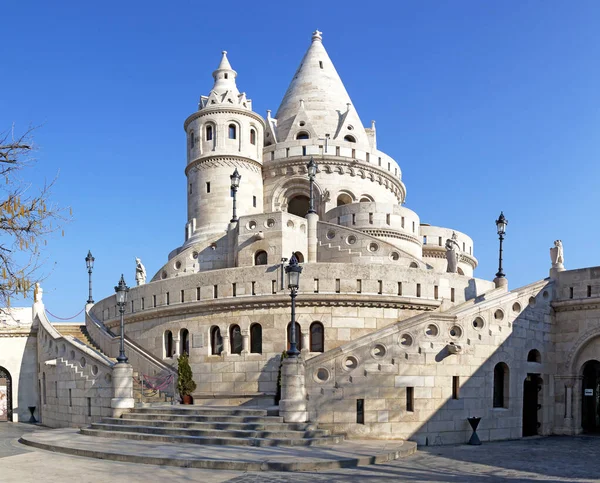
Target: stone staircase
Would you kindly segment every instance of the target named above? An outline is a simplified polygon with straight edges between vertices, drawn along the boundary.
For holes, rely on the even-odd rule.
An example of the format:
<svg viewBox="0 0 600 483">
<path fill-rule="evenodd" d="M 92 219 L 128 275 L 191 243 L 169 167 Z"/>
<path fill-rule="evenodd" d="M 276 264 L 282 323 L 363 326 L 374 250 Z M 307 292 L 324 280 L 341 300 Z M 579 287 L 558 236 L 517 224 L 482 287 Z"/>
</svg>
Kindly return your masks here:
<svg viewBox="0 0 600 483">
<path fill-rule="evenodd" d="M 316 425 L 309 423 L 284 423 L 282 417 L 278 416 L 278 409 L 248 409 L 236 407 L 229 407 L 163 406 L 139 408 L 118 418 L 104 418 L 100 421 L 80 430 L 81 434 L 117 439 L 143 440 L 155 442 L 184 443 L 211 445 L 257 446 L 304 446 L 329 445 L 342 442 L 344 435 L 333 435 L 327 430 L 318 429 Z"/>
<path fill-rule="evenodd" d="M 101 353 L 102 353 L 101 349 L 94 343 L 87 330 L 85 324 L 75 324 L 71 323 L 69 324 L 52 324 L 55 329 L 63 336 L 71 336 L 86 345 Z"/>
</svg>

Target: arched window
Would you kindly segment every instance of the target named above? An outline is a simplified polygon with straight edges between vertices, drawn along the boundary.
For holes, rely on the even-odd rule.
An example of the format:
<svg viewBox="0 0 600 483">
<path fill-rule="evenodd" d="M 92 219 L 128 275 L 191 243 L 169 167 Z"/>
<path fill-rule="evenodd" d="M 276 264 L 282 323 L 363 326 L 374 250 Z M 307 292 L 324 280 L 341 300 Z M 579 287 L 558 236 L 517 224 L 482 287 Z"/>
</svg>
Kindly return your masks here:
<svg viewBox="0 0 600 483">
<path fill-rule="evenodd" d="M 207 125 L 209 126 L 206 126 L 206 140 L 209 141 L 213 139 L 213 128 L 211 125 Z"/>
<path fill-rule="evenodd" d="M 256 143 L 256 131 L 253 129 L 251 129 L 250 132 L 250 143 L 253 145 L 257 144 Z"/>
<path fill-rule="evenodd" d="M 307 132 L 303 131 L 301 132 L 300 132 L 296 135 L 296 139 L 299 140 L 305 140 L 310 138 L 309 134 Z"/>
<path fill-rule="evenodd" d="M 267 265 L 268 260 L 268 256 L 266 251 L 262 250 L 255 252 L 254 260 L 254 264 L 257 265 Z"/>
<path fill-rule="evenodd" d="M 298 350 L 302 350 L 302 340 L 300 327 L 299 323 L 295 322 L 296 332 L 296 346 Z M 288 350 L 290 349 L 291 333 L 292 323 L 290 322 L 287 327 L 287 346 Z"/>
<path fill-rule="evenodd" d="M 189 333 L 188 329 L 183 328 L 185 329 L 181 329 L 180 334 L 180 354 L 184 354 L 185 353 L 189 355 Z"/>
<path fill-rule="evenodd" d="M 221 355 L 223 348 L 223 340 L 220 331 L 219 327 L 213 326 L 210 331 L 211 349 L 211 355 Z"/>
<path fill-rule="evenodd" d="M 241 354 L 242 350 L 242 337 L 241 330 L 239 325 L 233 325 L 230 329 L 230 354 Z"/>
<path fill-rule="evenodd" d="M 457 269 L 457 273 L 460 275 L 464 275 L 464 271 L 459 267 Z"/>
<path fill-rule="evenodd" d="M 310 352 L 324 352 L 324 325 L 320 322 L 313 322 L 310 327 Z"/>
<path fill-rule="evenodd" d="M 195 145 L 195 135 L 193 131 L 191 131 L 190 134 L 190 148 L 192 148 L 193 149 Z"/>
<path fill-rule="evenodd" d="M 528 354 L 527 359 L 528 362 L 532 362 L 541 363 L 541 355 L 539 351 L 535 349 L 531 349 Z"/>
<path fill-rule="evenodd" d="M 262 353 L 262 327 L 259 323 L 255 323 L 250 326 L 250 353 Z"/>
<path fill-rule="evenodd" d="M 298 251 L 299 252 L 295 252 L 295 255 L 297 259 L 298 263 L 304 263 L 304 257 L 302 253 Z"/>
<path fill-rule="evenodd" d="M 164 341 L 165 357 L 169 358 L 173 356 L 173 336 L 171 331 L 167 330 L 164 334 Z"/>
<path fill-rule="evenodd" d="M 353 203 L 353 198 L 348 194 L 346 193 L 342 193 L 338 195 L 337 202 L 337 206 L 342 206 L 348 204 Z"/>
<path fill-rule="evenodd" d="M 356 141 L 356 140 L 353 136 L 349 135 L 346 135 L 344 138 L 344 140 L 350 142 L 355 143 Z"/>
<path fill-rule="evenodd" d="M 0 414 L 0 421 L 12 421 L 12 379 L 11 375 L 8 370 L 1 366 L 0 367 L 0 392 L 5 398 L 6 403 L 4 412 Z M 41 381 L 38 381 L 40 388 L 40 395 L 41 393 Z"/>
<path fill-rule="evenodd" d="M 367 202 L 371 202 L 374 200 L 367 198 L 369 197 L 364 196 L 362 198 L 361 196 L 360 202 L 362 203 Z"/>
<path fill-rule="evenodd" d="M 494 368 L 493 403 L 493 407 L 498 408 L 508 408 L 509 394 L 509 369 L 506 363 L 500 361 Z"/>
<path fill-rule="evenodd" d="M 230 124 L 228 130 L 229 139 L 236 139 L 237 137 L 237 128 L 235 124 Z"/>
</svg>

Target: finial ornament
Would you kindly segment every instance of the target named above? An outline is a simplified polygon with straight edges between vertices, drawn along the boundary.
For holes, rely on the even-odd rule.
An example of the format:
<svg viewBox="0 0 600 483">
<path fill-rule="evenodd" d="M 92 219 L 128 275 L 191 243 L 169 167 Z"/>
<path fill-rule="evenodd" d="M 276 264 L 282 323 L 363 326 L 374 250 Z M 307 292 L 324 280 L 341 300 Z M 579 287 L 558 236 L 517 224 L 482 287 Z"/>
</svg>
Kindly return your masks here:
<svg viewBox="0 0 600 483">
<path fill-rule="evenodd" d="M 317 40 L 322 41 L 322 32 L 317 29 L 317 30 L 314 31 L 312 35 L 312 39 L 313 41 Z"/>
</svg>

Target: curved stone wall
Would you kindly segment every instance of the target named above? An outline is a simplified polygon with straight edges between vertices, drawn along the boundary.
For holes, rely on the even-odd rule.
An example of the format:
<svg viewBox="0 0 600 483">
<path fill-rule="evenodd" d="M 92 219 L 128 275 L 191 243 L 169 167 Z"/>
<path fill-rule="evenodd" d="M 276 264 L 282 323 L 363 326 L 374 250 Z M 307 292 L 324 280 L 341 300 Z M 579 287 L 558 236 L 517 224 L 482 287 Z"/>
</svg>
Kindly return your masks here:
<svg viewBox="0 0 600 483">
<path fill-rule="evenodd" d="M 474 250 L 474 246 L 473 241 L 470 237 L 463 233 L 453 229 L 427 225 L 421 225 L 420 230 L 423 244 L 422 248 L 424 261 L 433 267 L 436 271 L 445 272 L 447 268 L 446 250 L 445 246 L 446 240 L 451 238 L 454 232 L 457 236 L 457 241 L 461 251 L 458 265 L 459 271 L 466 276 L 472 276 L 474 270 L 477 266 L 477 259 L 473 256 Z"/>
</svg>

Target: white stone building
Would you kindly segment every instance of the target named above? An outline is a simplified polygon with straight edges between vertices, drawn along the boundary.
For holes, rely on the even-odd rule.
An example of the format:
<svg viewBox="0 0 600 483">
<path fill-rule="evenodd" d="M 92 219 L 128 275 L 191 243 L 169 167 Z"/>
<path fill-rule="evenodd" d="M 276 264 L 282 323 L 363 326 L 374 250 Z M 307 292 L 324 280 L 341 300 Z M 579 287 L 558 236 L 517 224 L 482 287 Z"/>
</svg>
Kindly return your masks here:
<svg viewBox="0 0 600 483">
<path fill-rule="evenodd" d="M 147 284 L 131 287 L 124 320 L 129 356 L 135 372 L 151 375 L 174 368 L 178 354 L 188 351 L 197 387 L 195 404 L 272 405 L 277 391 L 281 354 L 288 349 L 290 336 L 290 297 L 284 279 L 284 260 L 295 254 L 303 268 L 295 311 L 303 377 L 292 406 L 284 393 L 283 412 L 293 418 L 304 418 L 353 437 L 414 439 L 421 444 L 447 444 L 469 440 L 468 417 L 482 417 L 479 433 L 481 440 L 515 438 L 532 434 L 569 434 L 600 429 L 600 344 L 598 268 L 567 271 L 555 256 L 551 277 L 511 291 L 502 277 L 490 282 L 473 276 L 477 266 L 473 239 L 453 229 L 423 224 L 416 212 L 404 206 L 406 191 L 399 163 L 378 149 L 375 122 L 365 128 L 323 45 L 321 34 L 317 31 L 275 115 L 264 118 L 252 111 L 252 101 L 237 88 L 237 76 L 224 51 L 209 94 L 200 98 L 198 109 L 185 120 L 188 206 L 184 240 Z M 78 346 L 51 328 L 39 308 L 34 323 L 38 323 L 38 359 L 48 369 L 37 373 L 42 395 L 55 383 L 54 400 L 43 396 L 42 415 L 51 426 L 76 425 L 110 412 L 111 378 L 120 323 L 114 294 L 86 308 L 86 330 L 97 350 Z M 306 166 L 312 158 L 318 165 L 313 191 L 314 213 L 309 213 L 310 185 Z M 234 216 L 231 178 L 234 170 L 241 175 Z"/>
</svg>

